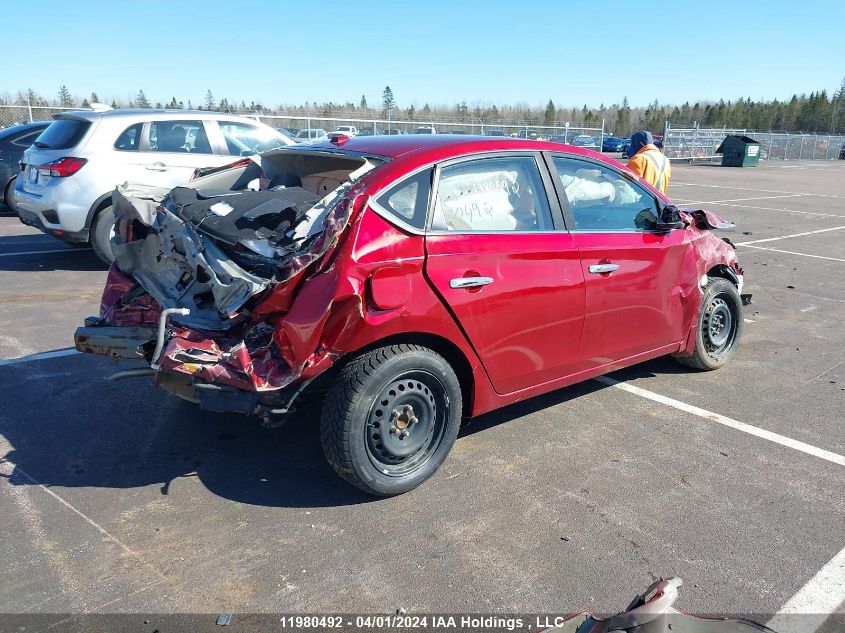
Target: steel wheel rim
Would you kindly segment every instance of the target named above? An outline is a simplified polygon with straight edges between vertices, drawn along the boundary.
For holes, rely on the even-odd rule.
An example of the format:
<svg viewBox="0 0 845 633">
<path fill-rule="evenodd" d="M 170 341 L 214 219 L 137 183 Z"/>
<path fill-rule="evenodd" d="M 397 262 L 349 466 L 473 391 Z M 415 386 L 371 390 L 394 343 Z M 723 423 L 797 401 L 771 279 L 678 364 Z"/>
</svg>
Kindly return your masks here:
<svg viewBox="0 0 845 633">
<path fill-rule="evenodd" d="M 727 299 L 725 293 L 720 293 L 711 299 L 704 311 L 701 326 L 702 337 L 706 351 L 710 356 L 717 358 L 723 355 L 732 348 L 736 338 L 737 324 L 737 315 Z"/>
<path fill-rule="evenodd" d="M 418 370 L 405 372 L 382 387 L 373 402 L 368 412 L 366 428 L 365 449 L 369 460 L 380 473 L 393 477 L 407 476 L 421 468 L 438 449 L 444 437 L 449 415 L 449 403 L 445 388 L 437 377 L 427 371 Z"/>
</svg>

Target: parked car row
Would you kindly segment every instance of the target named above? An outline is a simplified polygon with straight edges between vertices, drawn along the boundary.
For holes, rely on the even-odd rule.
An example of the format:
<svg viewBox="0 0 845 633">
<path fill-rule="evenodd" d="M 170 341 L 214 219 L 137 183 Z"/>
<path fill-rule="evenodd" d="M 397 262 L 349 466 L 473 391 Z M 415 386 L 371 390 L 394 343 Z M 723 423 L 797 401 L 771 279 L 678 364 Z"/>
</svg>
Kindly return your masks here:
<svg viewBox="0 0 845 633">
<path fill-rule="evenodd" d="M 17 125 L 0 130 L 0 187 L 2 187 L 2 200 L 10 209 L 15 210 L 14 193 L 14 183 L 20 169 L 20 162 L 26 149 L 31 146 L 38 136 L 49 126 L 51 122 L 36 122 Z"/>
<path fill-rule="evenodd" d="M 32 143 L 24 152 L 11 184 L 6 184 L 8 200 L 23 222 L 69 243 L 90 244 L 99 257 L 109 263 L 113 258 L 110 241 L 114 224 L 112 193 L 117 185 L 130 180 L 168 189 L 189 180 L 196 169 L 226 165 L 236 157 L 242 157 L 293 144 L 292 140 L 271 127 L 245 117 L 197 111 L 138 110 L 112 110 L 106 107 L 90 111 L 75 111 L 58 114 L 34 136 L 28 133 L 15 143 Z"/>
</svg>

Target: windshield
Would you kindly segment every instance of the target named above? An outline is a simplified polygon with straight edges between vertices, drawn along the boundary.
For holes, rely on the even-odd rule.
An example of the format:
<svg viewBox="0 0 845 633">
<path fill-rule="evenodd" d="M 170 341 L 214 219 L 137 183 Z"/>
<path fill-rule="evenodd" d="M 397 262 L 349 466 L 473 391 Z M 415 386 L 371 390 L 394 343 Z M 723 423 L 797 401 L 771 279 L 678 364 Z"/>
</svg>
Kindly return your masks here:
<svg viewBox="0 0 845 633">
<path fill-rule="evenodd" d="M 263 152 L 289 145 L 289 140 L 282 134 L 273 128 L 261 126 L 250 125 L 238 122 L 232 122 L 220 121 L 220 127 L 223 132 L 230 154 L 235 155 L 249 155 Z"/>
</svg>

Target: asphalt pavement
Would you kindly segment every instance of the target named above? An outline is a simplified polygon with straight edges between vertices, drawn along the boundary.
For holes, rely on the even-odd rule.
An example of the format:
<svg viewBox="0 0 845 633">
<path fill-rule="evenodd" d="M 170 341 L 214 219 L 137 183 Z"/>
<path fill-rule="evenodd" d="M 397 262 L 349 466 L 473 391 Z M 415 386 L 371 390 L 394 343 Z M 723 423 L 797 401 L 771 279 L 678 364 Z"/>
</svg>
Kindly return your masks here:
<svg viewBox="0 0 845 633">
<path fill-rule="evenodd" d="M 124 365 L 71 351 L 73 329 L 97 310 L 106 272 L 90 249 L 74 249 L 0 214 L 0 505 L 2 512 L 0 613 L 40 613 L 59 622 L 68 613 L 236 613 L 469 612 L 566 613 L 579 610 L 617 612 L 657 577 L 679 576 L 685 580 L 677 606 L 689 612 L 771 617 L 815 578 L 845 547 L 845 461 L 845 358 L 845 161 L 768 163 L 750 170 L 676 164 L 669 194 L 681 206 L 708 208 L 738 223 L 727 236 L 736 244 L 752 304 L 746 307 L 745 337 L 733 362 L 717 372 L 699 373 L 662 358 L 611 375 L 612 381 L 589 381 L 477 418 L 464 429 L 444 467 L 420 489 L 392 499 L 371 499 L 338 479 L 324 461 L 319 447 L 317 406 L 306 407 L 281 430 L 266 430 L 243 417 L 206 414 L 141 380 L 108 382 L 104 378 Z"/>
</svg>

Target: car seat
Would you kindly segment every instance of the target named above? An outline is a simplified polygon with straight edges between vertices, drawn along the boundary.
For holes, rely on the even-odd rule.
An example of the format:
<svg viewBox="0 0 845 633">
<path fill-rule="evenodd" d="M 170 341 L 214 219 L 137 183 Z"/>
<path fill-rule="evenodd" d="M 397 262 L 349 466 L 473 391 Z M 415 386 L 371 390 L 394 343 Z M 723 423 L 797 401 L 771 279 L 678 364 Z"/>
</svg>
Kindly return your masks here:
<svg viewBox="0 0 845 633">
<path fill-rule="evenodd" d="M 176 128 L 170 124 L 170 126 L 159 124 L 157 126 L 157 150 L 161 152 L 187 152 L 184 146 L 185 142 L 184 128 Z"/>
<path fill-rule="evenodd" d="M 194 153 L 204 153 L 211 154 L 212 152 L 207 136 L 203 127 L 201 127 L 195 132 L 193 147 L 191 151 Z"/>
</svg>

